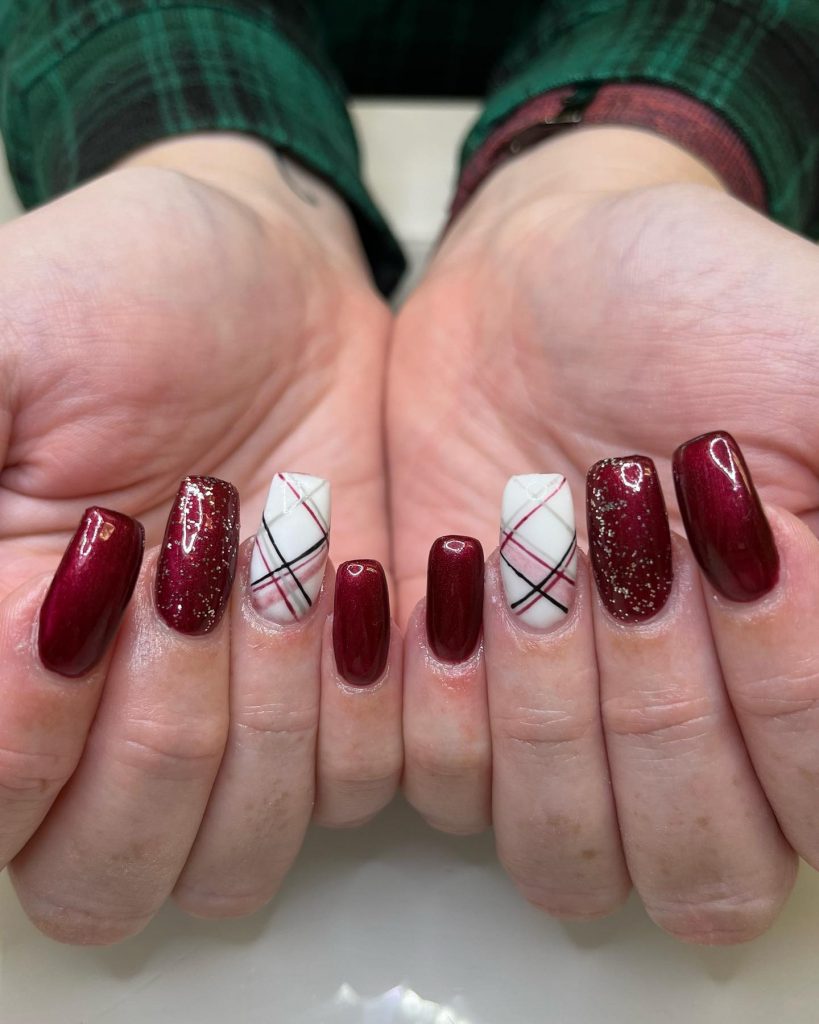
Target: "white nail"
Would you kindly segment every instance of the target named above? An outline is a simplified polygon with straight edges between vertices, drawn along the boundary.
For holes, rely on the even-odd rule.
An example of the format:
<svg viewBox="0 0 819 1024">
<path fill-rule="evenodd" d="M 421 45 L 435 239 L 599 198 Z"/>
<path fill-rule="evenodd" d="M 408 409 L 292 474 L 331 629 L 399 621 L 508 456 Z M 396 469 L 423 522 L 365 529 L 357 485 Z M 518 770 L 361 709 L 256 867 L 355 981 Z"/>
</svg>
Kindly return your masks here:
<svg viewBox="0 0 819 1024">
<path fill-rule="evenodd" d="M 273 478 L 253 550 L 250 568 L 251 594 L 254 607 L 266 619 L 282 624 L 292 623 L 301 619 L 310 611 L 321 589 L 328 550 L 330 521 L 330 483 L 322 478 L 298 473 L 277 473 Z"/>
<path fill-rule="evenodd" d="M 577 550 L 574 512 L 569 484 L 561 474 L 526 474 L 512 477 L 506 485 L 502 501 L 500 544 L 501 574 L 508 605 L 513 615 L 532 628 L 547 629 L 565 617 L 574 602 L 577 560 Z"/>
</svg>

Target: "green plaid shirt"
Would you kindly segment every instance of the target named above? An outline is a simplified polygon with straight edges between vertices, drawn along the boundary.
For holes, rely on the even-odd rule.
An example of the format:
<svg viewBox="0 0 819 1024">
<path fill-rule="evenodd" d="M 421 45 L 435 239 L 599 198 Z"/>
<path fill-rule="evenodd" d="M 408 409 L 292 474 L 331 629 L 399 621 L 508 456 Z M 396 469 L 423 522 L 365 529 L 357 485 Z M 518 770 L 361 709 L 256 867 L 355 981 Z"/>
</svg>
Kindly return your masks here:
<svg viewBox="0 0 819 1024">
<path fill-rule="evenodd" d="M 485 110 L 464 143 L 464 163 L 500 124 L 531 97 L 561 86 L 636 81 L 660 83 L 686 92 L 714 110 L 743 138 L 764 178 L 770 213 L 788 227 L 819 236 L 819 0 L 0 0 L 0 120 L 13 176 L 24 204 L 32 206 L 98 173 L 136 147 L 165 136 L 210 128 L 249 132 L 290 153 L 334 184 L 353 210 L 380 287 L 389 291 L 403 267 L 400 249 L 360 180 L 357 144 L 344 104 L 347 93 L 401 95 L 487 95 Z"/>
</svg>

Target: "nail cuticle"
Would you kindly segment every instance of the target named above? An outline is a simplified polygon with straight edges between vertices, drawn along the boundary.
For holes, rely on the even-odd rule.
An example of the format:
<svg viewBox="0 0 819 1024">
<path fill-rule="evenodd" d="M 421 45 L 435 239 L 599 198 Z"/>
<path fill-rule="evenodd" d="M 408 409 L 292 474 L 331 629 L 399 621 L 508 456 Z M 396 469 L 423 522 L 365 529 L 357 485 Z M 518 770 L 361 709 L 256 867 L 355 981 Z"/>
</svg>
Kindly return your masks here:
<svg viewBox="0 0 819 1024">
<path fill-rule="evenodd" d="M 145 576 L 145 594 L 139 592 L 135 595 L 134 604 L 144 601 L 147 610 L 153 614 L 154 618 L 153 628 L 158 631 L 163 643 L 167 645 L 166 650 L 175 649 L 180 641 L 198 643 L 211 643 L 215 638 L 219 645 L 223 642 L 221 632 L 224 624 L 221 620 L 214 629 L 200 634 L 185 634 L 176 629 L 163 618 L 157 603 L 156 592 L 156 584 L 160 553 L 149 552 L 143 565 Z"/>
<path fill-rule="evenodd" d="M 313 627 L 314 619 L 325 602 L 328 584 L 324 581 L 308 612 L 303 618 L 287 623 L 278 622 L 265 616 L 257 607 L 251 591 L 251 568 L 249 563 L 243 571 L 239 583 L 241 590 L 240 610 L 243 618 L 253 630 L 264 632 L 267 636 L 297 637 Z"/>
<path fill-rule="evenodd" d="M 637 637 L 648 640 L 659 637 L 678 628 L 677 616 L 683 604 L 683 597 L 686 591 L 690 589 L 690 582 L 684 578 L 685 569 L 680 570 L 675 559 L 673 563 L 674 575 L 664 603 L 659 609 L 649 617 L 637 620 L 620 619 L 612 613 L 598 592 L 594 596 L 601 614 L 606 621 L 608 629 L 615 631 L 629 637 Z"/>
<path fill-rule="evenodd" d="M 348 681 L 343 677 L 334 659 L 335 673 L 335 683 L 339 690 L 349 696 L 371 695 L 383 690 L 390 682 L 392 677 L 388 647 L 387 661 L 380 675 L 373 682 L 359 683 Z M 333 615 L 331 615 L 330 628 L 332 637 Z M 393 639 L 390 635 L 390 647 Z"/>
<path fill-rule="evenodd" d="M 776 614 L 787 597 L 787 571 L 780 562 L 777 578 L 771 589 L 754 598 L 740 601 L 727 597 L 707 580 L 708 596 L 717 607 L 722 615 L 727 615 L 744 621 L 750 625 L 759 620 L 764 620 L 771 615 Z"/>
<path fill-rule="evenodd" d="M 540 646 L 546 645 L 559 641 L 568 634 L 576 630 L 584 609 L 583 585 L 580 581 L 580 573 L 578 569 L 575 596 L 566 614 L 553 624 L 544 629 L 530 625 L 520 619 L 510 610 L 508 601 L 502 593 L 490 599 L 493 608 L 498 607 L 505 623 L 521 641 Z"/>
<path fill-rule="evenodd" d="M 451 682 L 455 687 L 464 679 L 474 675 L 476 669 L 480 664 L 485 652 L 485 637 L 482 629 L 475 646 L 468 656 L 459 661 L 448 661 L 438 656 L 430 643 L 426 622 L 426 598 L 418 606 L 417 616 L 410 627 L 415 643 L 422 658 L 426 671 L 440 680 L 441 685 L 446 686 Z"/>
<path fill-rule="evenodd" d="M 457 689 L 457 685 L 464 679 L 474 675 L 484 655 L 484 643 L 482 637 L 472 652 L 466 659 L 457 662 L 444 660 L 437 656 L 426 641 L 423 650 L 423 657 L 426 671 L 431 675 L 437 676 L 444 689 L 451 685 L 453 689 Z"/>
</svg>

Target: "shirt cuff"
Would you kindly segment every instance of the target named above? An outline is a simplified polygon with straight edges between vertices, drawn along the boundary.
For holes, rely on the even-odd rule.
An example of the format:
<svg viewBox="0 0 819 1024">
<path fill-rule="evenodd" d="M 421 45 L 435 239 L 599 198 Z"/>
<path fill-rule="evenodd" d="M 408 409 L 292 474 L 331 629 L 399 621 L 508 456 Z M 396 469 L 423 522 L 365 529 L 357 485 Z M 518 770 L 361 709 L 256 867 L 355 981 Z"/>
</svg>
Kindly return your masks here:
<svg viewBox="0 0 819 1024">
<path fill-rule="evenodd" d="M 693 5 L 670 0 L 576 0 L 546 5 L 517 45 L 503 57 L 483 114 L 465 141 L 460 164 L 465 169 L 490 136 L 532 98 L 566 87 L 592 89 L 616 82 L 661 85 L 696 100 L 719 116 L 745 144 L 761 174 L 769 214 L 784 225 L 817 238 L 819 232 L 819 5 L 788 0 L 700 0 Z"/>
<path fill-rule="evenodd" d="M 457 217 L 479 186 L 496 168 L 528 147 L 556 133 L 578 125 L 624 125 L 649 130 L 668 138 L 708 165 L 733 195 L 761 211 L 768 207 L 763 178 L 749 148 L 733 128 L 711 108 L 676 90 L 661 86 L 632 83 L 606 85 L 592 91 L 588 101 L 577 104 L 577 90 L 571 86 L 553 90 L 526 102 L 492 132 L 463 168 L 450 209 L 450 219 Z"/>
<path fill-rule="evenodd" d="M 14 38 L 6 44 L 0 116 L 11 172 L 24 205 L 31 207 L 104 171 L 142 145 L 171 136 L 200 131 L 235 131 L 252 135 L 293 156 L 335 188 L 352 210 L 378 287 L 386 294 L 395 286 L 405 266 L 401 250 L 361 180 L 358 149 L 341 86 L 331 69 L 299 45 L 294 33 L 278 22 L 266 0 L 233 0 L 216 5 L 204 1 L 180 3 L 169 0 L 123 0 L 108 4 L 38 5 L 40 16 L 17 23 Z"/>
</svg>

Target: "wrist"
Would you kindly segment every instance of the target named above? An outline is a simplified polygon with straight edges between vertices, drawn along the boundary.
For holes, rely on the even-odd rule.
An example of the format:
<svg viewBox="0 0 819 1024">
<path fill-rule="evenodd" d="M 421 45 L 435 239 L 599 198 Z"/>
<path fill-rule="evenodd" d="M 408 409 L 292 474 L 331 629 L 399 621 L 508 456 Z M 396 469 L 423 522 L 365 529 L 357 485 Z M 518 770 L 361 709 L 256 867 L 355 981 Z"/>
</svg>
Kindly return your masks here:
<svg viewBox="0 0 819 1024">
<path fill-rule="evenodd" d="M 594 197 L 612 196 L 665 185 L 694 185 L 725 192 L 725 186 L 707 164 L 669 139 L 641 128 L 603 125 L 569 129 L 529 148 L 502 164 L 485 179 L 446 232 L 447 241 L 473 234 L 481 235 L 488 224 L 504 223 L 518 211 L 546 199 L 557 209 Z"/>
<path fill-rule="evenodd" d="M 513 201 L 528 197 L 530 193 L 544 194 L 615 193 L 668 184 L 694 184 L 724 190 L 721 180 L 705 163 L 669 139 L 642 129 L 624 126 L 593 126 L 568 130 L 525 151 L 502 166 L 487 180 L 481 191 L 507 193 Z"/>
<path fill-rule="evenodd" d="M 312 236 L 332 258 L 368 274 L 357 230 L 347 205 L 329 185 L 285 154 L 281 154 L 262 141 L 247 135 L 226 132 L 194 134 L 170 138 L 140 149 L 121 162 L 120 167 L 152 167 L 175 171 L 198 183 L 217 190 L 247 207 L 269 224 L 279 224 L 283 215 L 294 221 Z"/>
<path fill-rule="evenodd" d="M 551 192 L 621 192 L 667 184 L 696 184 L 723 190 L 724 186 L 707 164 L 669 139 L 641 128 L 605 125 L 579 128 L 565 133 L 536 148 L 531 155 L 535 158 L 529 168 L 521 170 L 521 181 L 536 170 L 541 177 L 543 185 Z"/>
</svg>

